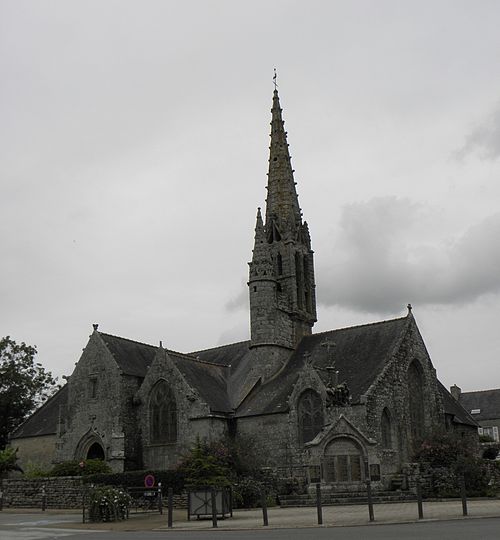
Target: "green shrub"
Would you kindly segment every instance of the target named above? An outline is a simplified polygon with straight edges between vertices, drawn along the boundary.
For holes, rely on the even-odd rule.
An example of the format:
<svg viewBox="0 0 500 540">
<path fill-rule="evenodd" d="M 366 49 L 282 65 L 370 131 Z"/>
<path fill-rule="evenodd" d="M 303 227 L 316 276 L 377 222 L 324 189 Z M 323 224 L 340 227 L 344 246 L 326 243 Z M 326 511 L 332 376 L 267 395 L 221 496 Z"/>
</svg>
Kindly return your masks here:
<svg viewBox="0 0 500 540">
<path fill-rule="evenodd" d="M 178 466 L 177 470 L 183 473 L 185 477 L 186 484 L 192 487 L 224 487 L 230 485 L 230 477 L 233 475 L 231 469 L 223 462 L 227 458 L 226 454 L 220 455 L 215 454 L 209 444 L 198 439 L 195 445 Z"/>
<path fill-rule="evenodd" d="M 459 437 L 452 433 L 435 433 L 424 440 L 415 455 L 415 460 L 421 464 L 423 469 L 427 469 L 431 477 L 430 486 L 426 488 L 425 496 L 450 497 L 459 496 L 462 477 L 465 481 L 466 491 L 468 496 L 488 496 L 492 494 L 491 481 L 492 476 L 487 464 L 484 460 L 476 456 L 475 449 L 468 441 Z"/>
<path fill-rule="evenodd" d="M 49 477 L 51 473 L 50 469 L 45 469 L 38 465 L 30 461 L 29 461 L 24 469 L 24 477 L 28 479 L 42 478 Z"/>
<path fill-rule="evenodd" d="M 110 467 L 104 461 L 97 459 L 89 459 L 80 461 L 75 460 L 62 462 L 54 466 L 50 472 L 50 476 L 78 476 L 82 475 L 84 476 L 98 474 L 111 473 L 112 471 Z"/>
<path fill-rule="evenodd" d="M 17 464 L 17 449 L 11 448 L 5 448 L 4 450 L 0 450 L 0 477 L 6 474 L 7 472 L 15 470 L 22 472 L 20 468 Z"/>
<path fill-rule="evenodd" d="M 126 519 L 128 509 L 131 503 L 131 498 L 125 491 L 116 488 L 100 486 L 90 489 L 88 496 L 89 517 L 90 521 L 97 522 L 108 522 Z"/>
</svg>

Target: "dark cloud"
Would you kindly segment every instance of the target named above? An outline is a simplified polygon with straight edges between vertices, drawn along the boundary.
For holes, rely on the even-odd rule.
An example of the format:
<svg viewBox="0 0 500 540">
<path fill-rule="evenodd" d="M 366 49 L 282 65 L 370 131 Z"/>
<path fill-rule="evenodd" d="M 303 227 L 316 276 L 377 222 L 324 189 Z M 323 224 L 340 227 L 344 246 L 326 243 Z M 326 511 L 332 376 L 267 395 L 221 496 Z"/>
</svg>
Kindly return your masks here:
<svg viewBox="0 0 500 540">
<path fill-rule="evenodd" d="M 476 126 L 466 138 L 466 141 L 463 147 L 455 153 L 455 157 L 459 159 L 463 159 L 471 154 L 476 153 L 483 159 L 496 160 L 500 155 L 500 105 L 484 122 Z"/>
<path fill-rule="evenodd" d="M 488 217 L 451 242 L 437 243 L 436 239 L 426 244 L 421 240 L 412 240 L 416 231 L 427 228 L 431 219 L 426 208 L 405 199 L 388 197 L 373 199 L 365 203 L 353 204 L 344 208 L 340 224 L 339 238 L 333 254 L 334 259 L 317 270 L 318 300 L 325 305 L 337 305 L 360 311 L 376 313 L 393 313 L 399 311 L 409 302 L 421 305 L 465 304 L 473 301 L 484 294 L 500 292 L 500 243 L 500 213 Z"/>
</svg>

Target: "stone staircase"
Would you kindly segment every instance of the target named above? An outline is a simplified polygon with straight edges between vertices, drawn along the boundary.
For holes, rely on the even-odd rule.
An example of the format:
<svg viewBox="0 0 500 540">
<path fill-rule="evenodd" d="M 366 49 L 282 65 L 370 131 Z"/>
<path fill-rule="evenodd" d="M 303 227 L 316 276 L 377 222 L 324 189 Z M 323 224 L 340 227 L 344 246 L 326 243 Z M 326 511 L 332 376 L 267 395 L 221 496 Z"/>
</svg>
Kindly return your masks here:
<svg viewBox="0 0 500 540">
<path fill-rule="evenodd" d="M 343 505 L 368 504 L 368 499 L 366 491 L 334 492 L 325 492 L 322 492 L 322 505 Z M 393 503 L 411 501 L 416 500 L 416 496 L 412 493 L 408 491 L 374 491 L 372 494 L 372 500 L 374 504 L 381 503 Z M 297 507 L 316 506 L 316 499 L 315 494 L 305 494 L 297 495 L 283 495 L 279 497 L 281 507 Z"/>
</svg>

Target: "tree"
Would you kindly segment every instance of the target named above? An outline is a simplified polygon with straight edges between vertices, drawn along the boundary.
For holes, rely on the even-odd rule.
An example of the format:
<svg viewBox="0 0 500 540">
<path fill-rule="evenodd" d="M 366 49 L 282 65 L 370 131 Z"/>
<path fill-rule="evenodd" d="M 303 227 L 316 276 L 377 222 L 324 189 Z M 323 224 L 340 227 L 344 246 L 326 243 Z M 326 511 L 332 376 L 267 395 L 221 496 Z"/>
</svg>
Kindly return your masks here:
<svg viewBox="0 0 500 540">
<path fill-rule="evenodd" d="M 17 464 L 17 449 L 9 448 L 0 451 L 0 478 L 10 471 L 16 470 L 22 472 L 20 468 Z"/>
<path fill-rule="evenodd" d="M 19 425 L 57 389 L 56 382 L 51 373 L 45 370 L 41 364 L 35 362 L 36 347 L 27 345 L 23 342 L 18 344 L 8 336 L 0 339 L 0 450 L 4 449 L 8 441 L 8 434 Z"/>
</svg>

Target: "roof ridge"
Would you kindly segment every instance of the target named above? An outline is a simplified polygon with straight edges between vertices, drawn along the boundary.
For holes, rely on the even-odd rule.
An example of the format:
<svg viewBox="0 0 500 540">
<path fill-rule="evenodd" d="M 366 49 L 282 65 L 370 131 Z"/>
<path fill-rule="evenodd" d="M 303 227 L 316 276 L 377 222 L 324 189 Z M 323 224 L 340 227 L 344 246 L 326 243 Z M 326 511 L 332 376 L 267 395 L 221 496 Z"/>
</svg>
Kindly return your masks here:
<svg viewBox="0 0 500 540">
<path fill-rule="evenodd" d="M 221 345 L 204 349 L 194 351 L 190 354 L 202 353 L 204 352 L 211 351 L 228 347 L 245 343 L 249 343 L 251 341 L 248 339 L 232 343 L 224 344 L 226 345 Z"/>
<path fill-rule="evenodd" d="M 169 350 L 167 349 L 163 349 L 168 353 L 166 354 L 171 353 L 183 359 L 190 360 L 194 362 L 216 366 L 223 367 L 230 367 L 223 364 L 212 362 L 207 362 L 209 361 L 202 360 L 190 354 L 185 353 L 181 353 L 174 351 Z"/>
<path fill-rule="evenodd" d="M 500 388 L 497 388 L 493 389 L 478 390 L 470 391 L 463 391 L 462 390 L 461 395 L 466 394 L 473 394 L 489 392 L 496 392 L 500 391 Z"/>
<path fill-rule="evenodd" d="M 99 331 L 97 332 L 102 336 L 108 336 L 114 338 L 119 339 L 133 343 L 134 343 L 147 346 L 147 347 L 158 348 L 158 346 L 149 344 L 147 343 L 141 342 L 120 336 L 115 335 Z"/>
<path fill-rule="evenodd" d="M 387 319 L 380 321 L 351 326 L 342 327 L 321 332 L 311 334 L 311 335 L 305 337 L 310 337 L 317 336 L 328 333 L 343 330 L 347 330 L 384 324 L 391 322 L 401 321 L 407 319 L 409 315 L 405 315 L 405 316 L 392 319 Z"/>
</svg>

